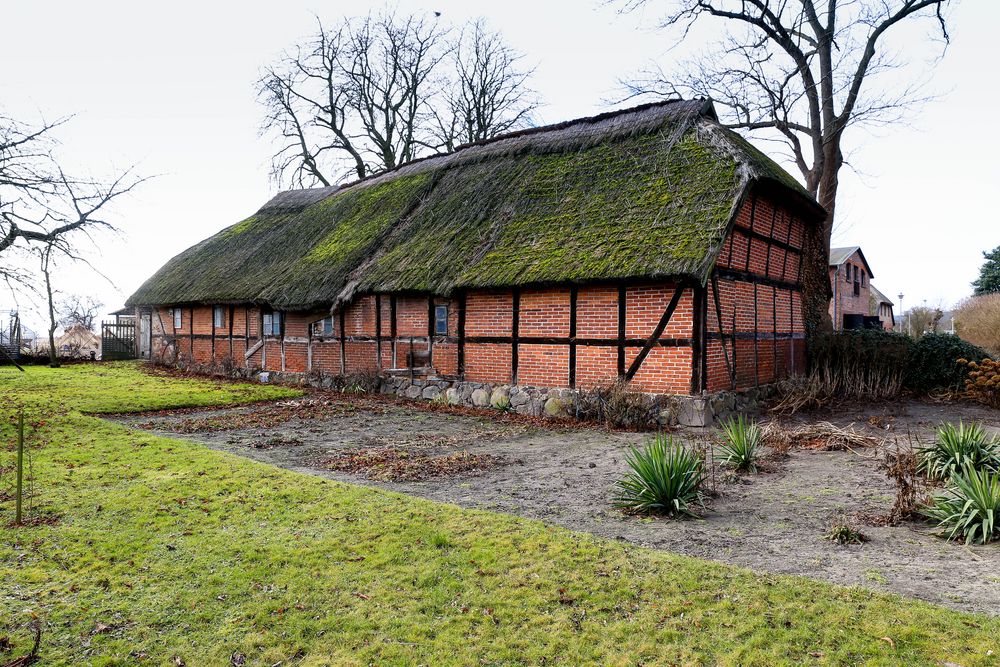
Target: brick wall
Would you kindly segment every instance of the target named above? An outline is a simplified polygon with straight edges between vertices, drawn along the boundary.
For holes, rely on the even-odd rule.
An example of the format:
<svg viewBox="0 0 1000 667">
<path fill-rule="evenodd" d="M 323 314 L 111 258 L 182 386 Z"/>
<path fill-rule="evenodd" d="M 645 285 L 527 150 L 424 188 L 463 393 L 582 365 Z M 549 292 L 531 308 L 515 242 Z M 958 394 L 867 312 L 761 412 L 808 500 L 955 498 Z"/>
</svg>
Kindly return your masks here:
<svg viewBox="0 0 1000 667">
<path fill-rule="evenodd" d="M 743 205 L 718 260 L 719 280 L 708 288 L 706 360 L 706 389 L 715 391 L 733 388 L 742 389 L 769 383 L 804 370 L 806 358 L 801 294 L 798 286 L 801 279 L 801 251 L 805 238 L 805 222 L 785 207 L 774 205 L 767 196 L 753 195 Z"/>
</svg>

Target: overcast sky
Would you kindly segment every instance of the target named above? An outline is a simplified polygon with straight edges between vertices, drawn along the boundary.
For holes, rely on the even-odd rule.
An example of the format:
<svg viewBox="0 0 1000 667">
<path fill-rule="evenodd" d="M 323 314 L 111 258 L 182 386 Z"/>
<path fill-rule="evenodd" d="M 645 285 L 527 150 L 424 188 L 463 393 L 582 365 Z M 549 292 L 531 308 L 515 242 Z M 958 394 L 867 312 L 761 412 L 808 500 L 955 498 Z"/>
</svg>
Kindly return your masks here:
<svg viewBox="0 0 1000 667">
<path fill-rule="evenodd" d="M 382 7 L 382 2 L 243 2 L 230 4 L 202 2 L 6 2 L 1 12 L 5 36 L 0 42 L 0 105 L 6 113 L 27 122 L 76 114 L 59 132 L 61 153 L 74 169 L 101 176 L 134 164 L 140 175 L 158 175 L 115 208 L 113 219 L 124 231 L 123 237 L 103 236 L 90 258 L 114 282 L 114 288 L 83 266 L 61 268 L 54 282 L 64 292 L 96 295 L 112 311 L 155 270 L 176 253 L 251 214 L 278 189 L 268 178 L 271 144 L 257 135 L 261 113 L 253 89 L 261 67 L 311 32 L 315 14 L 332 24 L 340 17 Z M 949 305 L 968 294 L 981 262 L 981 251 L 1000 245 L 1000 222 L 994 202 L 1000 178 L 998 135 L 990 123 L 999 104 L 995 27 L 1000 21 L 1000 3 L 965 0 L 951 11 L 952 43 L 929 83 L 942 97 L 921 107 L 908 124 L 882 128 L 874 135 L 860 132 L 851 137 L 853 172 L 843 172 L 834 245 L 861 245 L 873 269 L 874 284 L 893 299 L 902 290 L 906 307 L 922 302 Z M 442 19 L 455 24 L 482 15 L 537 67 L 532 84 L 546 102 L 537 119 L 546 124 L 603 111 L 619 92 L 617 81 L 655 61 L 667 67 L 695 45 L 672 49 L 667 35 L 651 30 L 653 13 L 618 15 L 615 6 L 587 0 L 422 1 L 399 1 L 400 12 L 442 12 Z M 923 31 L 910 30 L 894 46 L 903 55 L 931 56 L 936 52 Z M 0 310 L 12 305 L 10 295 L 0 293 Z M 22 298 L 22 313 L 33 306 Z M 776 157 L 774 147 L 757 144 Z"/>
</svg>

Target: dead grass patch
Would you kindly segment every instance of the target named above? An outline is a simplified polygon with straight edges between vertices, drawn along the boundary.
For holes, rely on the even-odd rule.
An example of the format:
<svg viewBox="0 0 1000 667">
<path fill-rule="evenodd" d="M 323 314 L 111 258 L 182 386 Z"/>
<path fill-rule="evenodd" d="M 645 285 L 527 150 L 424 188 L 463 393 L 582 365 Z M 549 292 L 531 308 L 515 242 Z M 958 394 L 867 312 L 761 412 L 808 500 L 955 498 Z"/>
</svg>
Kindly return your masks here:
<svg viewBox="0 0 1000 667">
<path fill-rule="evenodd" d="M 147 430 L 158 430 L 176 433 L 185 433 L 210 432 L 274 427 L 294 419 L 306 420 L 323 419 L 346 414 L 356 411 L 357 407 L 347 402 L 327 400 L 320 398 L 305 398 L 255 406 L 249 409 L 229 412 L 223 414 L 186 418 L 177 421 L 151 420 L 138 423 L 135 427 Z M 157 416 L 172 416 L 172 411 L 161 411 Z"/>
<path fill-rule="evenodd" d="M 345 450 L 332 457 L 323 459 L 316 463 L 325 469 L 356 474 L 372 480 L 388 482 L 419 481 L 432 478 L 449 477 L 465 474 L 479 473 L 511 463 L 503 457 L 489 454 L 472 454 L 466 451 L 442 455 L 430 455 L 393 447 L 374 447 Z"/>
</svg>

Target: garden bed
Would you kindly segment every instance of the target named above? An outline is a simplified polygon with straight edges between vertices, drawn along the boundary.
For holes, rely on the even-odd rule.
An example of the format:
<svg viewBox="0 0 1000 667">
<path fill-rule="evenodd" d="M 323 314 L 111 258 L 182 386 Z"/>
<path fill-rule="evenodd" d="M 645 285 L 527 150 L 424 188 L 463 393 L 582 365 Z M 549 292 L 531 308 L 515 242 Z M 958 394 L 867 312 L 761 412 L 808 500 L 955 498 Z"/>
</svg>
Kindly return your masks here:
<svg viewBox="0 0 1000 667">
<path fill-rule="evenodd" d="M 1000 613 L 1000 546 L 970 547 L 936 538 L 931 525 L 916 521 L 897 526 L 871 525 L 892 508 L 895 489 L 878 465 L 878 448 L 848 447 L 828 451 L 816 441 L 770 458 L 757 474 L 730 474 L 722 467 L 708 482 L 715 491 L 699 519 L 682 521 L 627 516 L 611 507 L 615 482 L 625 470 L 624 456 L 630 444 L 643 442 L 648 435 L 592 428 L 552 427 L 490 413 L 455 413 L 375 398 L 333 396 L 322 414 L 306 407 L 300 416 L 282 411 L 282 420 L 260 421 L 251 415 L 270 408 L 256 406 L 194 414 L 120 417 L 124 421 L 286 468 L 353 483 L 366 484 L 467 507 L 488 509 L 542 520 L 631 543 L 748 567 L 763 572 L 803 575 L 842 584 L 886 590 L 966 610 Z M 1000 424 L 1000 413 L 976 405 L 909 401 L 878 406 L 841 407 L 835 412 L 794 417 L 785 424 L 791 429 L 828 422 L 837 427 L 853 425 L 858 434 L 900 443 L 931 438 L 938 422 L 976 419 L 995 430 Z M 837 517 L 846 517 L 864 532 L 868 542 L 843 546 L 824 539 Z M 707 444 L 714 434 L 693 428 L 675 433 L 687 442 Z M 285 438 L 291 446 L 266 446 Z"/>
</svg>

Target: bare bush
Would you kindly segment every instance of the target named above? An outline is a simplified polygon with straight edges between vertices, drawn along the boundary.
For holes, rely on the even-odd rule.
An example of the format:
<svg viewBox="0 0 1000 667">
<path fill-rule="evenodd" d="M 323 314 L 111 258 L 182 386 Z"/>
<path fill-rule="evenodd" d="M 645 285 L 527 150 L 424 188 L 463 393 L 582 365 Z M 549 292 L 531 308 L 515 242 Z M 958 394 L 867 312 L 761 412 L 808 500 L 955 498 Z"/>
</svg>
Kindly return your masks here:
<svg viewBox="0 0 1000 667">
<path fill-rule="evenodd" d="M 645 427 L 654 421 L 654 405 L 652 400 L 633 386 L 629 381 L 620 378 L 599 384 L 589 391 L 580 392 L 578 400 L 578 416 L 583 419 L 599 422 L 611 427 L 627 428 Z"/>
<path fill-rule="evenodd" d="M 966 299 L 957 306 L 954 313 L 956 332 L 963 339 L 985 349 L 992 354 L 1000 356 L 1000 292 Z"/>
<path fill-rule="evenodd" d="M 882 464 L 883 469 L 888 479 L 894 483 L 896 489 L 893 506 L 888 515 L 884 517 L 886 525 L 896 525 L 915 516 L 927 489 L 926 477 L 919 472 L 918 459 L 917 453 L 911 445 L 900 446 L 898 442 L 894 448 L 886 451 Z"/>
</svg>

